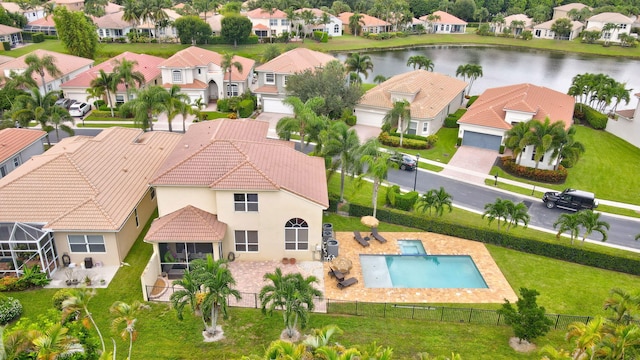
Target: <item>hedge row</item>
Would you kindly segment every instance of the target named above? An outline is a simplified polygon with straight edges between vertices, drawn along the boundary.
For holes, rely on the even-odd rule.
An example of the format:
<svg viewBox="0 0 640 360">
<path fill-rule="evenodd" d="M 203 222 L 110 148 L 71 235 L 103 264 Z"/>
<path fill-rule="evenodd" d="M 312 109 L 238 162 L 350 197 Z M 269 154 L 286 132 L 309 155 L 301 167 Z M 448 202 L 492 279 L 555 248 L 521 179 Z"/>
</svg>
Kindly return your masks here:
<svg viewBox="0 0 640 360">
<path fill-rule="evenodd" d="M 589 124 L 592 128 L 597 129 L 605 129 L 607 124 L 608 118 L 605 114 L 603 114 L 596 110 L 584 104 L 575 104 L 574 113 L 574 117 L 578 119 L 583 123 Z"/>
<path fill-rule="evenodd" d="M 386 200 L 387 204 L 395 208 L 406 211 L 411 211 L 417 201 L 419 196 L 418 192 L 414 191 L 403 193 L 400 191 L 400 187 L 398 185 L 394 185 L 388 189 L 387 194 Z"/>
<path fill-rule="evenodd" d="M 468 108 L 477 100 L 479 96 L 477 95 L 473 95 L 475 96 L 471 96 L 468 101 L 466 107 Z"/>
<path fill-rule="evenodd" d="M 501 158 L 501 166 L 503 170 L 512 175 L 538 181 L 550 183 L 563 183 L 566 179 L 568 174 L 566 169 L 561 165 L 559 165 L 557 170 L 548 170 L 536 169 L 519 165 L 515 162 L 511 156 L 505 156 Z"/>
<path fill-rule="evenodd" d="M 467 110 L 463 108 L 464 109 L 459 109 L 455 112 L 451 114 L 448 115 L 445 120 L 443 126 L 446 128 L 458 128 L 459 126 L 457 122 Z"/>
<path fill-rule="evenodd" d="M 438 140 L 437 135 L 431 135 L 427 137 L 420 136 L 416 135 L 405 134 L 403 137 L 403 148 L 414 149 L 428 149 L 432 147 Z M 382 132 L 379 136 L 380 142 L 384 145 L 395 147 L 400 147 L 400 134 L 394 133 Z"/>
<path fill-rule="evenodd" d="M 376 216 L 380 221 L 405 226 L 412 227 L 435 233 L 491 244 L 523 252 L 608 270 L 621 272 L 640 276 L 640 259 L 634 259 L 600 253 L 593 250 L 587 250 L 559 243 L 546 242 L 519 236 L 489 228 L 478 228 L 462 224 L 445 222 L 441 218 L 419 217 L 409 213 L 385 209 L 377 209 Z M 373 208 L 356 204 L 349 204 L 349 215 L 357 217 L 371 215 Z"/>
</svg>

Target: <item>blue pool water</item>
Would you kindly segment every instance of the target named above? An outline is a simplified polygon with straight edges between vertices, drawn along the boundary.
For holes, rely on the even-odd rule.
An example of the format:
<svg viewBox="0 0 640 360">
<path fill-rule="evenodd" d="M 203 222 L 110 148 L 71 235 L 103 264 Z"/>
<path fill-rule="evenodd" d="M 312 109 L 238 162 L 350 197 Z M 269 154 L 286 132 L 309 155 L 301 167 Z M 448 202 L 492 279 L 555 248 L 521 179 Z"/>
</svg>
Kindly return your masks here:
<svg viewBox="0 0 640 360">
<path fill-rule="evenodd" d="M 398 240 L 397 242 L 400 248 L 400 253 L 404 255 L 425 255 L 427 254 L 421 240 Z"/>
<path fill-rule="evenodd" d="M 487 285 L 471 257 L 463 255 L 369 255 L 361 254 L 360 259 L 364 280 L 366 288 L 488 288 Z"/>
</svg>

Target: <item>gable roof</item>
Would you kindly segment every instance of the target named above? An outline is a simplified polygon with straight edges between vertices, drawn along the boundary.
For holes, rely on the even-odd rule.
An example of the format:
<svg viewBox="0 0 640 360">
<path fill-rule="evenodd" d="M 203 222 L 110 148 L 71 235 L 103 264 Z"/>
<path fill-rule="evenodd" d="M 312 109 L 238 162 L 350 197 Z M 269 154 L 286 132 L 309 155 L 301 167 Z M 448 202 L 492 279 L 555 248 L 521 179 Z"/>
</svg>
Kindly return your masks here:
<svg viewBox="0 0 640 360">
<path fill-rule="evenodd" d="M 586 7 L 586 8 L 590 8 L 590 7 L 584 4 L 580 3 L 569 3 L 571 4 L 560 5 L 562 6 L 557 6 L 553 8 L 554 10 L 567 11 L 567 12 L 573 9 L 575 9 L 579 10 Z"/>
<path fill-rule="evenodd" d="M 271 72 L 281 74 L 292 74 L 302 72 L 308 69 L 313 69 L 324 66 L 327 63 L 337 59 L 331 55 L 304 48 L 296 48 L 282 54 L 268 62 L 255 68 L 256 71 Z"/>
<path fill-rule="evenodd" d="M 411 118 L 433 118 L 439 113 L 457 96 L 466 88 L 467 84 L 466 82 L 442 74 L 420 69 L 397 75 L 396 75 L 366 92 L 359 101 L 359 105 L 388 109 L 393 108 L 392 92 L 410 94 L 417 93 L 410 105 L 411 113 Z"/>
<path fill-rule="evenodd" d="M 592 16 L 586 20 L 589 22 L 600 22 L 604 23 L 625 24 L 632 24 L 634 20 L 624 15 L 619 13 L 609 12 L 605 12 Z"/>
<path fill-rule="evenodd" d="M 169 157 L 154 175 L 150 183 L 154 186 L 169 185 L 206 187 L 217 190 L 260 191 L 274 191 L 285 190 L 325 207 L 328 206 L 327 186 L 323 159 L 309 156 L 292 148 L 289 143 L 266 138 L 269 126 L 268 122 L 249 120 L 237 120 L 223 119 L 193 124 Z"/>
<path fill-rule="evenodd" d="M 214 242 L 223 240 L 225 235 L 227 226 L 225 223 L 218 221 L 217 215 L 212 214 L 191 205 L 190 205 L 163 216 L 155 219 L 150 227 L 144 240 L 148 242 L 174 242 L 178 241 L 201 242 Z"/>
<path fill-rule="evenodd" d="M 176 53 L 172 56 L 162 62 L 158 66 L 161 68 L 191 68 L 207 66 L 211 63 L 220 66 L 223 60 L 223 56 L 216 52 L 200 48 L 195 46 L 191 46 Z M 231 77 L 232 81 L 239 81 L 246 80 L 255 64 L 254 60 L 235 55 L 232 60 L 240 62 L 244 71 L 240 72 L 234 67 L 231 68 Z M 224 80 L 228 80 L 228 75 L 226 75 Z"/>
<path fill-rule="evenodd" d="M 534 29 L 540 29 L 551 30 L 553 25 L 556 21 L 558 19 L 553 19 L 548 21 L 538 24 L 534 26 Z M 577 21 L 571 21 L 572 26 L 571 30 L 574 31 L 581 29 L 585 25 L 581 22 Z"/>
<path fill-rule="evenodd" d="M 57 78 L 61 78 L 84 67 L 91 66 L 94 62 L 94 60 L 55 52 L 41 49 L 37 49 L 30 53 L 19 57 L 6 63 L 0 65 L 0 72 L 8 76 L 11 70 L 18 72 L 25 70 L 28 66 L 25 62 L 25 60 L 29 55 L 34 54 L 40 58 L 46 55 L 50 55 L 55 59 L 54 63 L 63 75 Z M 34 72 L 33 78 L 39 86 L 43 85 L 40 76 Z M 46 71 L 45 74 L 45 82 L 49 82 L 55 80 L 56 78 L 51 77 Z"/>
<path fill-rule="evenodd" d="M 525 27 L 530 27 L 532 24 L 532 19 L 527 16 L 528 15 L 522 14 L 514 14 L 508 16 L 504 18 L 505 24 L 505 26 L 510 26 L 510 24 L 514 21 L 523 21 L 525 25 Z"/>
<path fill-rule="evenodd" d="M 476 101 L 471 105 L 466 113 L 457 122 L 461 124 L 470 124 L 507 130 L 512 128 L 511 124 L 505 123 L 506 111 L 517 111 L 529 113 L 533 113 L 533 119 L 544 121 L 548 116 L 551 122 L 563 121 L 566 129 L 573 124 L 573 114 L 575 101 L 573 97 L 551 89 L 526 83 L 488 89 L 480 95 Z"/>
<path fill-rule="evenodd" d="M 137 62 L 133 67 L 133 71 L 137 71 L 143 74 L 146 83 L 160 76 L 161 71 L 157 66 L 166 59 L 150 55 L 133 53 L 129 52 L 124 52 L 85 71 L 69 81 L 65 82 L 61 85 L 62 89 L 75 87 L 88 88 L 91 86 L 91 81 L 99 76 L 100 69 L 108 73 L 112 73 L 115 66 L 117 66 L 116 61 L 124 59 Z M 125 84 L 120 83 L 118 86 L 118 91 L 126 91 Z"/>
<path fill-rule="evenodd" d="M 261 8 L 257 8 L 247 12 L 246 17 L 250 19 L 278 19 L 287 18 L 287 14 L 279 9 L 273 9 L 273 14 L 271 14 L 267 11 Z"/>
<path fill-rule="evenodd" d="M 146 132 L 136 129 L 114 127 L 104 130 L 95 137 L 76 136 L 64 139 L 43 154 L 32 158 L 0 180 L 0 221 L 18 221 L 44 223 L 46 228 L 56 230 L 118 231 L 148 189 L 149 178 L 169 154 L 182 135 L 168 132 Z"/>
<path fill-rule="evenodd" d="M 321 10 L 317 8 L 301 8 L 296 10 L 295 9 L 294 13 L 299 14 L 303 13 L 301 12 L 309 11 L 317 18 L 321 18 L 325 12 L 331 18 L 335 18 L 335 16 L 327 12 Z"/>
<path fill-rule="evenodd" d="M 438 10 L 438 11 L 433 12 L 432 15 L 441 17 L 440 18 L 440 19 L 434 21 L 434 24 L 450 24 L 465 25 L 468 23 L 455 16 L 443 11 Z M 427 21 L 427 19 L 429 15 L 425 15 L 421 17 L 420 16 L 420 20 Z"/>
<path fill-rule="evenodd" d="M 41 130 L 17 128 L 7 128 L 0 131 L 0 163 L 2 163 L 9 159 L 19 152 L 35 142 L 40 140 L 45 137 L 47 133 Z"/>
<path fill-rule="evenodd" d="M 124 29 L 132 27 L 131 23 L 123 20 L 124 11 L 118 11 L 113 13 L 108 13 L 100 18 L 92 17 L 93 21 L 99 29 Z"/>
<path fill-rule="evenodd" d="M 382 26 L 390 26 L 391 24 L 381 19 L 362 13 L 359 14 L 363 16 L 361 21 L 364 23 L 363 27 Z M 343 12 L 338 16 L 344 26 L 349 24 L 349 18 L 355 13 L 351 12 Z"/>
<path fill-rule="evenodd" d="M 22 29 L 5 25 L 4 24 L 0 24 L 0 35 L 9 35 L 22 32 Z"/>
</svg>

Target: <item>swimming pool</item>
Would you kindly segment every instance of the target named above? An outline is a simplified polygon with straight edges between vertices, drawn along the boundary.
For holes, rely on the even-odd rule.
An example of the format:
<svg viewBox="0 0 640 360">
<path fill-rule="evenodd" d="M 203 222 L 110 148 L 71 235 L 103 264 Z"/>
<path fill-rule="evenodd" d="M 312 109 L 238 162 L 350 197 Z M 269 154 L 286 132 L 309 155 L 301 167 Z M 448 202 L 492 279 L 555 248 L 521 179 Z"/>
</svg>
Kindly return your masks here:
<svg viewBox="0 0 640 360">
<path fill-rule="evenodd" d="M 398 240 L 397 242 L 399 246 L 401 254 L 406 255 L 427 255 L 426 251 L 421 240 Z"/>
<path fill-rule="evenodd" d="M 489 288 L 470 255 L 374 255 L 361 254 L 360 259 L 365 287 L 370 288 Z"/>
</svg>

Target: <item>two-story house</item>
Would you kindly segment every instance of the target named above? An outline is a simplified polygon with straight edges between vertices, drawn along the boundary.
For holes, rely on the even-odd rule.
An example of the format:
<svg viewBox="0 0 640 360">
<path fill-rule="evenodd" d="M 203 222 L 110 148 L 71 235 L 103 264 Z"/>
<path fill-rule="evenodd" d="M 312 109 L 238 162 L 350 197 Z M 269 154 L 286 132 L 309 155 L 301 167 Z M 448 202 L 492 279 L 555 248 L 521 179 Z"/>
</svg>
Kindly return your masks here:
<svg viewBox="0 0 640 360">
<path fill-rule="evenodd" d="M 330 36 L 334 37 L 342 35 L 343 28 L 343 24 L 340 19 L 333 15 L 316 8 L 303 8 L 294 11 L 299 15 L 305 12 L 311 12 L 314 16 L 314 20 L 313 24 L 305 24 L 304 20 L 298 19 L 294 21 L 295 29 L 299 26 L 310 28 L 304 32 L 309 33 L 316 31 L 321 31 L 326 33 Z M 328 20 L 325 24 L 323 19 Z"/>
<path fill-rule="evenodd" d="M 259 66 L 255 69 L 257 76 L 257 88 L 252 91 L 256 94 L 264 112 L 293 114 L 293 110 L 289 105 L 282 103 L 287 95 L 286 87 L 287 81 L 287 77 L 304 71 L 308 69 L 315 69 L 323 66 L 330 61 L 337 60 L 333 56 L 304 48 L 297 48 L 282 54 L 268 62 Z"/>
<path fill-rule="evenodd" d="M 224 119 L 192 124 L 165 162 L 151 179 L 150 184 L 155 190 L 158 198 L 158 219 L 154 220 L 144 240 L 153 244 L 154 252 L 143 279 L 153 281 L 162 271 L 171 278 L 180 277 L 190 261 L 212 255 L 214 259 L 228 259 L 232 261 L 253 261 L 278 260 L 284 257 L 302 260 L 317 260 L 322 239 L 322 215 L 328 204 L 327 186 L 323 159 L 309 156 L 294 149 L 291 143 L 267 138 L 269 123 L 264 121 Z"/>
<path fill-rule="evenodd" d="M 593 16 L 587 19 L 586 31 L 601 31 L 601 40 L 617 43 L 621 43 L 620 36 L 623 34 L 630 35 L 631 27 L 634 21 L 630 18 L 620 13 L 605 12 Z M 606 29 L 607 24 L 613 24 L 613 29 Z"/>
<path fill-rule="evenodd" d="M 483 148 L 498 151 L 505 140 L 505 133 L 518 123 L 533 120 L 545 121 L 548 117 L 551 123 L 562 121 L 566 130 L 573 124 L 573 115 L 575 100 L 572 96 L 547 88 L 526 83 L 488 89 L 480 95 L 463 116 L 458 120 L 459 128 L 458 136 L 462 141 L 462 145 Z M 525 148 L 520 157 L 520 166 L 535 167 L 535 147 L 531 145 Z M 551 152 L 544 155 L 538 166 L 541 169 L 554 169 L 558 159 L 550 159 Z"/>
<path fill-rule="evenodd" d="M 279 36 L 284 32 L 291 32 L 291 24 L 290 20 L 285 12 L 274 8 L 271 12 L 260 8 L 259 8 L 246 12 L 245 16 L 251 21 L 253 32 L 260 38 L 275 37 Z"/>
<path fill-rule="evenodd" d="M 42 130 L 15 128 L 7 128 L 0 131 L 0 178 L 4 177 L 33 156 L 44 153 L 44 146 L 41 140 L 48 134 Z"/>
<path fill-rule="evenodd" d="M 141 73 L 145 80 L 141 88 L 148 86 L 161 84 L 161 71 L 158 66 L 166 59 L 150 55 L 125 52 L 85 71 L 69 81 L 62 84 L 61 88 L 66 98 L 72 99 L 81 102 L 87 102 L 90 98 L 87 90 L 91 87 L 91 83 L 95 78 L 99 76 L 101 70 L 108 74 L 113 72 L 114 67 L 118 66 L 118 62 L 124 59 L 135 62 L 132 70 Z M 120 105 L 126 102 L 127 89 L 123 83 L 119 83 L 116 88 L 116 92 L 110 94 L 111 98 L 110 103 L 114 106 Z M 105 95 L 104 101 L 109 105 L 109 102 Z M 134 94 L 130 92 L 129 96 L 133 98 Z"/>
<path fill-rule="evenodd" d="M 242 72 L 234 66 L 231 67 L 231 74 L 222 70 L 223 56 L 219 53 L 193 46 L 178 52 L 158 65 L 162 74 L 162 85 L 168 87 L 179 85 L 182 92 L 188 95 L 193 103 L 200 97 L 206 102 L 239 95 L 248 90 L 252 80 L 255 61 L 237 55 L 233 57 L 233 61 L 242 64 Z"/>
</svg>

